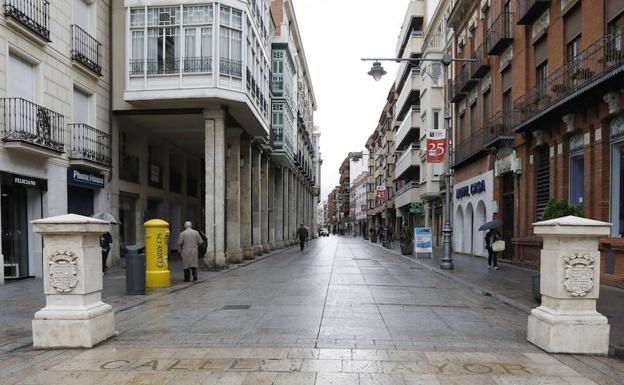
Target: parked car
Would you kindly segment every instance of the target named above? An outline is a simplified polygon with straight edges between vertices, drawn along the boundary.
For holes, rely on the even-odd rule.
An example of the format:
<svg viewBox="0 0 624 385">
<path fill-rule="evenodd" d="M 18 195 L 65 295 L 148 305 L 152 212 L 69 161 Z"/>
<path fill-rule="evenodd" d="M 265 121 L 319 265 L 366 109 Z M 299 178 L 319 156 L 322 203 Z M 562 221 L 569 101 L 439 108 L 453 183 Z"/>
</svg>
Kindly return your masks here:
<svg viewBox="0 0 624 385">
<path fill-rule="evenodd" d="M 329 235 L 329 230 L 325 227 L 321 228 L 320 228 L 319 232 L 319 236 L 325 236 L 329 237 L 330 233 Z"/>
</svg>

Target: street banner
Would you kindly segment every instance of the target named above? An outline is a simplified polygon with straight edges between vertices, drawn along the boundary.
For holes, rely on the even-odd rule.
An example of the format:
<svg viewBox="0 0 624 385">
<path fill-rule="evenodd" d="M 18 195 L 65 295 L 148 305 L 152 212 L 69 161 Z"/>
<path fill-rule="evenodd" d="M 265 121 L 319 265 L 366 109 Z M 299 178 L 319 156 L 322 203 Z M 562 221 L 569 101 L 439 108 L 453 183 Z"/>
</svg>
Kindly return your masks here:
<svg viewBox="0 0 624 385">
<path fill-rule="evenodd" d="M 444 130 L 437 130 L 427 130 L 427 138 L 426 142 L 427 150 L 426 155 L 427 159 L 427 163 L 442 163 L 446 160 L 447 146 L 446 134 Z"/>
<path fill-rule="evenodd" d="M 414 228 L 414 243 L 415 253 L 432 253 L 432 229 L 427 227 L 422 228 Z"/>
<path fill-rule="evenodd" d="M 361 205 L 361 212 L 367 212 L 368 210 L 368 206 L 366 205 Z"/>
<path fill-rule="evenodd" d="M 379 200 L 385 200 L 386 193 L 386 189 L 385 186 L 378 186 L 376 190 L 376 199 Z"/>
</svg>

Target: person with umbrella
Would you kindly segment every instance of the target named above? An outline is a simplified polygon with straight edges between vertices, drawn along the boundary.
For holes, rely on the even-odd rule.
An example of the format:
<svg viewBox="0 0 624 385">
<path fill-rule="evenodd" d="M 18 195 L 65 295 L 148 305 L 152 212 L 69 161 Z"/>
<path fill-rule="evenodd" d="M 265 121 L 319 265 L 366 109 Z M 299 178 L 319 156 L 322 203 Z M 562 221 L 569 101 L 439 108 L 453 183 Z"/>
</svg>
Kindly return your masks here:
<svg viewBox="0 0 624 385">
<path fill-rule="evenodd" d="M 486 249 L 488 253 L 488 269 L 494 268 L 495 270 L 499 270 L 497 263 L 497 253 L 493 249 L 493 244 L 501 239 L 500 235 L 497 229 L 498 227 L 502 226 L 502 221 L 498 220 L 494 220 L 486 223 L 479 228 L 480 231 L 487 231 L 485 237 Z"/>
<path fill-rule="evenodd" d="M 106 272 L 108 270 L 107 263 L 107 259 L 109 254 L 111 250 L 111 245 L 113 241 L 112 234 L 108 231 L 100 235 L 100 244 L 102 256 L 102 272 Z M 120 223 L 110 213 L 98 212 L 92 216 L 93 218 L 103 220 L 107 222 L 112 225 L 117 225 Z"/>
</svg>

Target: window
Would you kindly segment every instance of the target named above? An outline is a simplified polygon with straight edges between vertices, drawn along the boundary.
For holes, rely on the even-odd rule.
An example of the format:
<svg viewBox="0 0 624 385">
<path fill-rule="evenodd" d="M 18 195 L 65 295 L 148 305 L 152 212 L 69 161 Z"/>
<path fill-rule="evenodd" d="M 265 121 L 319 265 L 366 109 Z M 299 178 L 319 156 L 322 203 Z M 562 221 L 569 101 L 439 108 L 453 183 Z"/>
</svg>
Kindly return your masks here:
<svg viewBox="0 0 624 385">
<path fill-rule="evenodd" d="M 440 111 L 438 110 L 434 110 L 433 115 L 433 129 L 435 130 L 439 130 L 440 128 Z"/>
<path fill-rule="evenodd" d="M 503 93 L 503 102 L 502 107 L 503 113 L 509 113 L 513 110 L 512 109 L 511 89 L 509 89 Z"/>
<path fill-rule="evenodd" d="M 77 25 L 89 34 L 90 28 L 90 5 L 84 0 L 73 0 L 73 24 Z"/>
<path fill-rule="evenodd" d="M 238 77 L 242 77 L 242 12 L 238 10 L 229 7 L 221 6 L 220 9 L 220 74 Z"/>
<path fill-rule="evenodd" d="M 11 53 L 9 55 L 8 97 L 13 97 L 22 98 L 32 102 L 35 102 L 35 73 L 34 66 L 21 58 Z"/>
<path fill-rule="evenodd" d="M 541 146 L 534 154 L 536 163 L 535 168 L 536 207 L 536 221 L 541 220 L 542 214 L 550 198 L 550 162 L 549 158 L 550 148 L 547 146 Z"/>
<path fill-rule="evenodd" d="M 473 104 L 470 108 L 470 125 L 471 123 L 470 132 L 474 134 L 477 130 L 478 124 L 478 115 L 476 112 L 476 104 Z"/>
<path fill-rule="evenodd" d="M 570 194 L 570 205 L 576 206 L 577 205 L 583 205 L 584 191 L 584 158 L 582 146 L 581 149 L 570 153 L 570 178 L 569 182 Z"/>
<path fill-rule="evenodd" d="M 566 60 L 568 63 L 573 61 L 574 59 L 579 53 L 581 49 L 581 35 L 579 35 L 573 39 L 567 44 L 566 49 Z"/>
<path fill-rule="evenodd" d="M 73 123 L 77 123 L 90 124 L 89 114 L 90 110 L 89 105 L 90 95 L 87 94 L 78 89 L 74 88 L 73 93 Z"/>
<path fill-rule="evenodd" d="M 483 107 L 482 105 L 483 111 L 483 117 L 487 119 L 491 116 L 491 93 L 489 89 L 483 94 L 483 101 L 482 99 Z"/>
<path fill-rule="evenodd" d="M 538 95 L 540 98 L 547 96 L 546 84 L 546 80 L 548 75 L 548 63 L 549 62 L 545 61 L 536 67 L 536 85 L 539 91 Z"/>
</svg>

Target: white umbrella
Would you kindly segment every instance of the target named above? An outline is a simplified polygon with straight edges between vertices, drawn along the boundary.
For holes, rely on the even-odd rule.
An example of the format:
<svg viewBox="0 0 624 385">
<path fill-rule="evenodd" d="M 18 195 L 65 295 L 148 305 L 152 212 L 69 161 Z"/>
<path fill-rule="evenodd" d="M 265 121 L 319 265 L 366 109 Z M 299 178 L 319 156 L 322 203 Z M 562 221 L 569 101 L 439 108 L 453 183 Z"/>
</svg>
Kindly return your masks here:
<svg viewBox="0 0 624 385">
<path fill-rule="evenodd" d="M 114 225 L 119 225 L 120 223 L 119 221 L 115 219 L 113 215 L 109 213 L 99 212 L 91 216 L 94 218 L 102 220 Z"/>
</svg>

